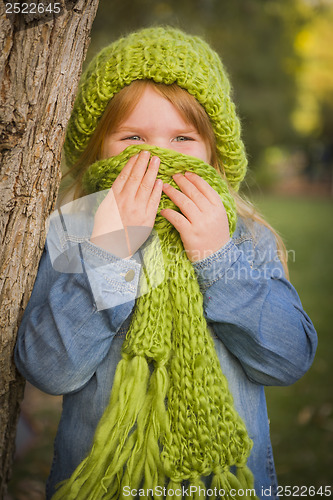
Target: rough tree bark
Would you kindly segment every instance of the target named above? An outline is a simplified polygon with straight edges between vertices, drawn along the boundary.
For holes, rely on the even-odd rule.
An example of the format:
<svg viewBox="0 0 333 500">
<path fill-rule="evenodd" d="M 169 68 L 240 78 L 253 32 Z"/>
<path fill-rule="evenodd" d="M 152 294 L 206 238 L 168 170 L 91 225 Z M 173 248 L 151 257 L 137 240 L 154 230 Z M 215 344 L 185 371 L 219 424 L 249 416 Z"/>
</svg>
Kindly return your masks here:
<svg viewBox="0 0 333 500">
<path fill-rule="evenodd" d="M 0 2 L 0 162 L 1 181 L 0 202 L 0 305 L 1 350 L 0 355 L 0 499 L 4 496 L 11 469 L 19 405 L 23 395 L 24 383 L 16 371 L 13 362 L 13 351 L 18 325 L 32 289 L 45 239 L 45 222 L 54 206 L 60 179 L 60 158 L 66 125 L 70 114 L 84 57 L 87 49 L 90 31 L 98 5 L 98 0 L 83 0 L 69 1 L 61 0 L 58 4 L 62 10 L 57 14 L 5 14 L 5 2 Z M 45 5 L 55 3 L 43 1 Z"/>
</svg>

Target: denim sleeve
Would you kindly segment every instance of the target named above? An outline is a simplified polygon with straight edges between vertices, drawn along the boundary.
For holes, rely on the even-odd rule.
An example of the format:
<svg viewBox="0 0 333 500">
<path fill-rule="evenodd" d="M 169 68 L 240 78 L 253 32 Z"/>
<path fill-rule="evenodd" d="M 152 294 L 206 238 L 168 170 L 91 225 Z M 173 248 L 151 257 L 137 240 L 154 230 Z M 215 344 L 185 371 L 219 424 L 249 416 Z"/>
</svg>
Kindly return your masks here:
<svg viewBox="0 0 333 500">
<path fill-rule="evenodd" d="M 253 382 L 264 385 L 289 385 L 298 380 L 309 368 L 313 360 L 317 345 L 317 334 L 311 321 L 305 312 L 295 289 L 285 277 L 282 265 L 279 259 L 274 237 L 270 230 L 261 226 L 257 232 L 258 242 L 256 246 L 248 235 L 239 241 L 231 239 L 223 248 L 206 258 L 193 264 L 204 299 L 204 310 L 207 321 L 211 323 L 216 334 L 233 355 L 237 357 L 248 377 Z"/>
<path fill-rule="evenodd" d="M 123 276 L 119 276 L 119 287 L 122 282 L 122 290 L 114 290 L 114 280 L 108 284 L 96 263 L 96 273 L 90 280 L 84 265 L 90 266 L 89 273 L 93 275 L 93 260 L 84 261 L 84 254 L 88 254 L 91 249 L 88 244 L 82 246 L 79 259 L 79 252 L 72 258 L 80 261 L 71 263 L 72 269 L 76 268 L 79 272 L 66 273 L 57 271 L 51 263 L 47 247 L 44 251 L 31 297 L 20 324 L 15 352 L 15 363 L 21 374 L 34 385 L 43 391 L 52 394 L 64 394 L 78 390 L 86 384 L 94 374 L 98 365 L 108 353 L 115 333 L 130 314 L 134 305 L 136 292 L 133 283 L 126 281 Z M 93 253 L 92 258 L 104 261 L 104 274 L 112 265 L 102 253 L 97 255 Z M 104 300 L 103 295 L 109 307 L 98 307 L 95 298 L 100 302 Z M 126 295 L 126 300 L 118 300 L 121 294 Z M 126 261 L 123 275 L 130 264 Z M 96 289 L 92 293 L 91 282 Z M 114 278 L 115 271 L 111 269 L 111 274 Z"/>
<path fill-rule="evenodd" d="M 164 275 L 163 261 L 158 238 L 152 233 L 145 244 L 130 258 L 121 259 L 100 248 L 89 241 L 93 225 L 93 214 L 102 193 L 95 193 L 81 199 L 71 202 L 52 213 L 48 221 L 49 226 L 46 244 L 31 297 L 20 325 L 15 353 L 15 360 L 17 367 L 24 377 L 43 391 L 53 394 L 64 394 L 78 390 L 88 382 L 109 351 L 114 335 L 131 314 L 136 298 L 149 292 L 151 288 L 159 285 Z M 149 264 L 149 255 L 153 251 L 156 258 L 156 264 L 153 270 Z M 123 234 L 118 232 L 111 235 L 116 238 L 123 238 Z"/>
</svg>

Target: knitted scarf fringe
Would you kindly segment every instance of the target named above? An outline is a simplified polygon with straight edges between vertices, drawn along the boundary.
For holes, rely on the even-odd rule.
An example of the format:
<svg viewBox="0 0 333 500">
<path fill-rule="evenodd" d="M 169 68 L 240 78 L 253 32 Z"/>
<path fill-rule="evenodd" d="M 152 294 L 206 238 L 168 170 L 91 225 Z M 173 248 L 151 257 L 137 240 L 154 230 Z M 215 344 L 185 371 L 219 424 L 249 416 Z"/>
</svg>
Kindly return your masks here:
<svg viewBox="0 0 333 500">
<path fill-rule="evenodd" d="M 208 489 L 203 480 L 210 481 L 209 489 L 225 490 L 225 495 L 214 498 L 231 499 L 230 489 L 241 490 L 253 489 L 253 477 L 246 464 L 252 445 L 243 422 L 236 411 L 203 314 L 203 300 L 193 267 L 186 256 L 179 234 L 162 216 L 157 215 L 154 228 L 158 234 L 164 261 L 165 277 L 163 283 L 137 299 L 132 319 L 122 350 L 122 359 L 117 366 L 110 400 L 97 427 L 90 453 L 80 464 L 69 479 L 59 484 L 52 500 L 110 500 L 134 498 L 128 491 L 138 490 L 147 492 L 145 498 L 153 498 L 157 487 L 166 488 L 166 500 L 179 499 L 175 492 L 186 483 L 194 500 L 206 498 L 199 494 Z M 234 203 L 226 185 L 212 167 L 197 159 L 159 148 L 132 146 L 116 157 L 97 162 L 85 173 L 84 182 L 88 193 L 108 189 L 128 159 L 142 149 L 148 149 L 162 160 L 158 177 L 174 185 L 171 176 L 178 171 L 193 170 L 207 180 L 221 195 L 228 215 L 230 230 L 234 231 L 236 219 Z M 145 247 L 145 264 L 148 276 L 155 269 L 157 246 L 153 242 Z M 175 207 L 164 194 L 159 208 Z M 238 470 L 236 476 L 229 470 L 232 465 Z M 257 498 L 243 494 L 241 498 Z"/>
</svg>

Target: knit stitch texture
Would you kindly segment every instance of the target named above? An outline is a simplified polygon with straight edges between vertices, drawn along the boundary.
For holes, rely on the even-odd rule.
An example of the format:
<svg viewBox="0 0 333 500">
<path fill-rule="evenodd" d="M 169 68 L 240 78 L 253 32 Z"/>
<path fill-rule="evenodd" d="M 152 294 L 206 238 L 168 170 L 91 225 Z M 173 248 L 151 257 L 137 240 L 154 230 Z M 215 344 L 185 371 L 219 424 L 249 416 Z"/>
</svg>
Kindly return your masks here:
<svg viewBox="0 0 333 500">
<path fill-rule="evenodd" d="M 95 56 L 82 77 L 72 114 L 68 125 L 65 146 L 66 159 L 69 167 L 74 165 L 86 147 L 110 99 L 124 87 L 133 81 L 147 79 L 166 84 L 176 83 L 195 97 L 206 111 L 211 121 L 216 138 L 218 154 L 230 186 L 237 191 L 246 173 L 247 161 L 243 143 L 240 137 L 240 125 L 231 96 L 230 83 L 225 69 L 217 53 L 211 49 L 207 43 L 199 37 L 188 35 L 177 29 L 159 27 L 155 28 L 147 28 L 120 39 L 105 48 Z"/>
<path fill-rule="evenodd" d="M 230 489 L 243 490 L 242 498 L 256 498 L 249 493 L 245 496 L 245 490 L 253 488 L 253 477 L 246 465 L 252 444 L 243 422 L 235 409 L 226 379 L 223 374 L 203 312 L 203 299 L 192 264 L 187 257 L 178 232 L 159 212 L 154 227 L 158 235 L 164 261 L 165 277 L 162 283 L 137 299 L 128 333 L 122 347 L 122 358 L 117 367 L 110 401 L 98 425 L 90 454 L 77 468 L 70 479 L 64 482 L 53 498 L 71 500 L 90 500 L 136 498 L 124 494 L 123 487 L 150 489 L 167 487 L 167 500 L 179 498 L 174 492 L 184 484 L 226 491 L 224 496 L 209 496 L 209 498 L 239 498 L 230 495 Z M 119 155 L 93 164 L 85 174 L 83 181 L 87 194 L 109 188 L 129 158 L 144 148 L 161 159 L 158 177 L 176 186 L 171 176 L 178 172 L 193 171 L 206 180 L 220 195 L 227 212 L 231 233 L 235 230 L 236 219 L 235 204 L 226 184 L 214 169 L 201 160 L 171 151 L 149 146 L 131 146 Z M 155 246 L 152 241 L 145 251 L 145 267 L 153 271 L 155 264 Z M 165 208 L 178 209 L 164 193 L 158 210 Z M 200 499 L 207 498 L 194 493 L 186 498 Z"/>
</svg>

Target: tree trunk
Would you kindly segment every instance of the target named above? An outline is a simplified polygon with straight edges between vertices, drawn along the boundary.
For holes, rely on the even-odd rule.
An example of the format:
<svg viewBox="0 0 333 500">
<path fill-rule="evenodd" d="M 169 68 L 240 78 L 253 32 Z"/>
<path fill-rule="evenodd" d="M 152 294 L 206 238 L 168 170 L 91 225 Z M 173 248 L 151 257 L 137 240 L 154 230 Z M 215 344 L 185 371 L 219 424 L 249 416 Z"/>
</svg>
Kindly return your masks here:
<svg viewBox="0 0 333 500">
<path fill-rule="evenodd" d="M 63 0 L 58 3 L 44 1 L 45 5 L 60 6 L 60 13 L 5 14 L 5 2 L 0 2 L 0 160 L 1 181 L 0 202 L 0 318 L 1 340 L 0 365 L 0 499 L 4 496 L 11 469 L 14 450 L 15 434 L 20 402 L 23 396 L 24 382 L 15 369 L 13 362 L 13 351 L 18 325 L 32 289 L 45 240 L 45 221 L 54 207 L 60 179 L 60 159 L 66 126 L 72 107 L 84 57 L 87 49 L 90 31 L 98 5 L 98 0 L 67 1 Z"/>
</svg>

